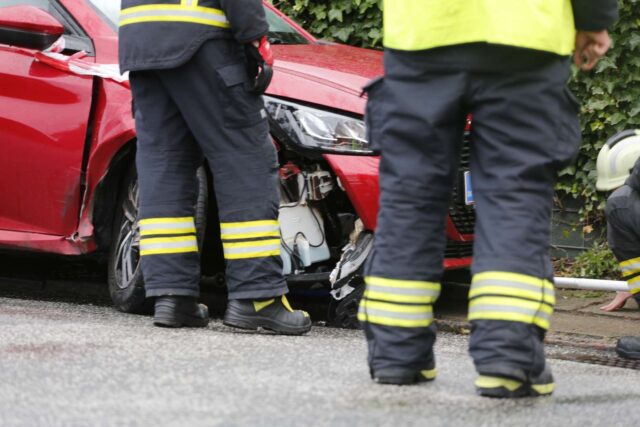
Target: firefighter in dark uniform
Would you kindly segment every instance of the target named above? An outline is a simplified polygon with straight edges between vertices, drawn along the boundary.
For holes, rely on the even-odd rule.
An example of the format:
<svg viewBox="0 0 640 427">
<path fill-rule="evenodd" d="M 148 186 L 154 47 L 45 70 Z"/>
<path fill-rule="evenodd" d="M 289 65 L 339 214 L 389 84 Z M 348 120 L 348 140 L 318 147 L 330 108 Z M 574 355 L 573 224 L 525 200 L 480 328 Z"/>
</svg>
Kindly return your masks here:
<svg viewBox="0 0 640 427">
<path fill-rule="evenodd" d="M 611 304 L 605 307 L 605 311 L 613 311 L 622 307 L 627 299 L 634 298 L 640 306 L 640 130 L 623 131 L 609 139 L 599 152 L 597 163 L 598 178 L 596 184 L 597 189 L 605 191 L 615 190 L 609 197 L 606 204 L 607 234 L 609 246 L 620 264 L 620 268 L 623 278 L 628 284 L 629 292 L 620 292 Z M 618 342 L 616 349 L 619 355 L 629 358 L 640 359 L 640 337 L 622 337 Z"/>
<path fill-rule="evenodd" d="M 372 378 L 379 383 L 408 384 L 431 380 L 436 376 L 433 348 L 436 334 L 431 307 L 439 295 L 445 245 L 445 220 L 458 165 L 466 115 L 472 113 L 471 173 L 477 214 L 469 314 L 472 325 L 470 352 L 479 375 L 475 383 L 479 395 L 498 397 L 549 395 L 554 387 L 551 373 L 545 362 L 543 340 L 554 307 L 553 273 L 548 253 L 553 190 L 557 171 L 573 160 L 579 145 L 578 104 L 565 86 L 570 74 L 570 54 L 575 50 L 576 64 L 590 70 L 611 45 L 606 29 L 617 20 L 616 0 L 448 0 L 386 0 L 384 9 L 385 79 L 369 86 L 368 120 L 370 137 L 381 149 L 380 181 L 381 197 L 375 245 L 366 270 L 366 290 L 358 312 L 369 343 L 369 365 Z"/>
<path fill-rule="evenodd" d="M 301 334 L 309 331 L 311 324 L 308 314 L 291 308 L 285 296 L 288 290 L 282 274 L 278 217 L 277 157 L 268 132 L 267 117 L 261 96 L 269 82 L 270 47 L 265 37 L 269 29 L 261 0 L 123 0 L 120 21 L 120 64 L 122 72 L 130 71 L 138 141 L 136 159 L 140 196 L 140 254 L 147 297 L 156 297 L 154 323 L 159 326 L 206 326 L 209 320 L 206 307 L 198 304 L 200 272 L 200 262 L 194 224 L 194 209 L 196 193 L 196 171 L 206 157 L 213 174 L 225 260 L 229 302 L 223 323 L 234 327 L 253 329 L 261 327 L 285 334 Z"/>
</svg>

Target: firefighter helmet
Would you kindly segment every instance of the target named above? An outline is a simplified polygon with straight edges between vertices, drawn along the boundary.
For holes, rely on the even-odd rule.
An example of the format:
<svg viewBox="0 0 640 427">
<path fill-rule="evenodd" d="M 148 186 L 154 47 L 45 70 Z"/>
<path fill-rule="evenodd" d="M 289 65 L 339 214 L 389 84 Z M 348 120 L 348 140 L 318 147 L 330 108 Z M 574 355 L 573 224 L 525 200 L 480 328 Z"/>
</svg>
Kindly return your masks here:
<svg viewBox="0 0 640 427">
<path fill-rule="evenodd" d="M 596 189 L 605 191 L 615 189 L 623 185 L 640 154 L 640 130 L 627 130 L 619 133 L 609 139 L 601 149 L 598 155 L 597 162 L 597 176 Z"/>
</svg>

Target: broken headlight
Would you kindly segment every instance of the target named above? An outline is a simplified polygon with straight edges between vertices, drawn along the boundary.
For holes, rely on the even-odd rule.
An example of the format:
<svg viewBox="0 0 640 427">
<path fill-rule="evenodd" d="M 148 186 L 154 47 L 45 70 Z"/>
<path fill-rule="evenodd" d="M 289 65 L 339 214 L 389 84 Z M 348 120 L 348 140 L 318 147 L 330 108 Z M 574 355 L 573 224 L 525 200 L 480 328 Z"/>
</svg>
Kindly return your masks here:
<svg viewBox="0 0 640 427">
<path fill-rule="evenodd" d="M 373 154 L 366 136 L 364 121 L 357 119 L 325 111 L 270 97 L 264 97 L 266 110 L 269 114 L 271 121 L 295 143 L 305 148 L 316 149 L 328 152 L 346 154 Z"/>
</svg>

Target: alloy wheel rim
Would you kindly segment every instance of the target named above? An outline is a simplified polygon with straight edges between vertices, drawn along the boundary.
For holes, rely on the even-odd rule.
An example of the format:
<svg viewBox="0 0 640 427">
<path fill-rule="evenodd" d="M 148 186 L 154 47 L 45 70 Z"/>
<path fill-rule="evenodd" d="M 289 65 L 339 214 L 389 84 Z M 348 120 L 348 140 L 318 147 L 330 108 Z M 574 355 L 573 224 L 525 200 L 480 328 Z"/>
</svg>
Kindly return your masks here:
<svg viewBox="0 0 640 427">
<path fill-rule="evenodd" d="M 128 187 L 127 196 L 123 202 L 122 206 L 124 217 L 119 231 L 118 240 L 118 248 L 116 254 L 116 262 L 115 273 L 117 286 L 121 289 L 125 289 L 129 287 L 134 279 L 139 267 L 140 256 L 139 251 L 140 239 L 138 221 L 138 206 L 139 194 L 137 180 Z"/>
</svg>

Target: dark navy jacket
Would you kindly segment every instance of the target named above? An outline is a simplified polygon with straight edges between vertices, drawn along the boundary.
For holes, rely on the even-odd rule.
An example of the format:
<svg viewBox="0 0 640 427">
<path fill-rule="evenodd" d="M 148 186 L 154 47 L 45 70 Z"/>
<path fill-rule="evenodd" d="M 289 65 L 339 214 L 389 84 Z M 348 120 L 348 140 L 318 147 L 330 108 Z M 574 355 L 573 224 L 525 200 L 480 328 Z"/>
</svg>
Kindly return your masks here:
<svg viewBox="0 0 640 427">
<path fill-rule="evenodd" d="M 177 67 L 189 60 L 205 41 L 212 39 L 233 38 L 240 43 L 246 43 L 258 39 L 267 34 L 268 26 L 263 5 L 261 0 L 122 0 L 119 36 L 119 57 L 121 72 L 157 69 L 168 69 Z"/>
</svg>

